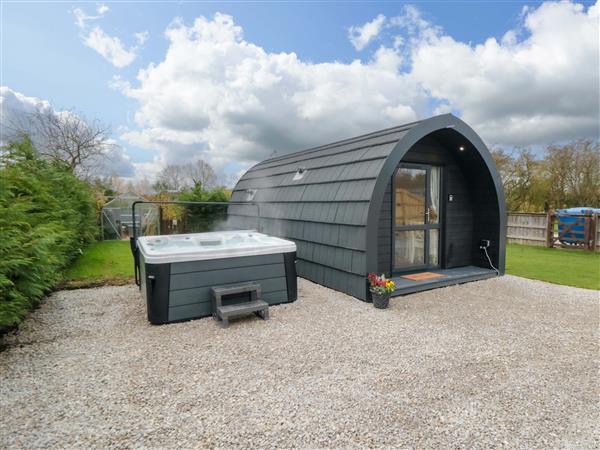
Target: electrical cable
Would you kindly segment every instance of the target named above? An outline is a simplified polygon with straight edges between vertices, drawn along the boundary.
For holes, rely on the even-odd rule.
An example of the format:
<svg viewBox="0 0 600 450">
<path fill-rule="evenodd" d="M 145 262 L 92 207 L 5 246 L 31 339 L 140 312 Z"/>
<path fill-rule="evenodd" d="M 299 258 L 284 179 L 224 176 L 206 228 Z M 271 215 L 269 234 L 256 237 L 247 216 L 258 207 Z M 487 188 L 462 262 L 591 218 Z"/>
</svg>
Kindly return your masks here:
<svg viewBox="0 0 600 450">
<path fill-rule="evenodd" d="M 488 260 L 489 264 L 493 270 L 497 273 L 498 277 L 500 275 L 499 271 L 492 263 L 491 259 L 489 255 L 486 247 L 479 247 L 483 249 Z"/>
</svg>

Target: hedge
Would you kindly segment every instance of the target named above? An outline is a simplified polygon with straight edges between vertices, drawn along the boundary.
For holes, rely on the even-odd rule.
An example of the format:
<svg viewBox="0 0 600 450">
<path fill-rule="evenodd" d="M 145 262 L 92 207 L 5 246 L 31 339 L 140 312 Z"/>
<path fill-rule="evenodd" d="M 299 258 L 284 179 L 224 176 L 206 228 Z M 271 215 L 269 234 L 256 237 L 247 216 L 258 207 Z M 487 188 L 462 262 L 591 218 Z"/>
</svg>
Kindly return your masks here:
<svg viewBox="0 0 600 450">
<path fill-rule="evenodd" d="M 95 237 L 95 208 L 90 187 L 65 167 L 40 159 L 29 140 L 24 140 L 12 143 L 2 149 L 2 164 L 0 168 L 0 334 L 18 325 L 32 308 L 61 280 L 62 270 L 80 253 L 82 248 Z"/>
</svg>

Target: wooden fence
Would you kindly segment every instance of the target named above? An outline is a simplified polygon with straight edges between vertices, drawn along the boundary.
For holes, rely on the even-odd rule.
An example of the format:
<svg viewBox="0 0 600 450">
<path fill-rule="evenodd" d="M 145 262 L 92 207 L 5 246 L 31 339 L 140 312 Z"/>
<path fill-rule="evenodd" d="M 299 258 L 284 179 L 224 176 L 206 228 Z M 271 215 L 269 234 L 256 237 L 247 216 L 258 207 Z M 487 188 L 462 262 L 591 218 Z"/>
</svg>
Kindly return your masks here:
<svg viewBox="0 0 600 450">
<path fill-rule="evenodd" d="M 507 228 L 507 241 L 510 243 L 545 246 L 546 245 L 547 213 L 508 213 Z M 598 227 L 596 239 L 596 250 L 600 249 L 600 227 Z M 556 231 L 554 236 L 557 237 Z"/>
</svg>

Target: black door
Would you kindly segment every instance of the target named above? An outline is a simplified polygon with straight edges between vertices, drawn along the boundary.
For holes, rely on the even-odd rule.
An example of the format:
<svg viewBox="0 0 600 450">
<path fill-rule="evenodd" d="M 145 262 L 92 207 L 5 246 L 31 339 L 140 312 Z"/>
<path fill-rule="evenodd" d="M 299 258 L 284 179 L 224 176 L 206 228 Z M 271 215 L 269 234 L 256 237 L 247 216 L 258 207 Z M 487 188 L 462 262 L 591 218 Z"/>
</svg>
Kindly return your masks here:
<svg viewBox="0 0 600 450">
<path fill-rule="evenodd" d="M 416 164 L 401 164 L 395 172 L 393 183 L 393 233 L 393 272 L 404 272 L 439 267 L 440 255 L 441 218 L 440 211 L 441 167 Z"/>
</svg>

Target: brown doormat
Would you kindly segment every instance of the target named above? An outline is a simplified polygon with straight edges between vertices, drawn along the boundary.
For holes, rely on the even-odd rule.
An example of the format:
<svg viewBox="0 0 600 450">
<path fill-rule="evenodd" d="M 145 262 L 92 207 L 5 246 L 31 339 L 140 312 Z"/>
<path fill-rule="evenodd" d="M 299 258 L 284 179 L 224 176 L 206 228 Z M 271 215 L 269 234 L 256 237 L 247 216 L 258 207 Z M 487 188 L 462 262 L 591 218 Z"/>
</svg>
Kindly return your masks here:
<svg viewBox="0 0 600 450">
<path fill-rule="evenodd" d="M 402 278 L 409 279 L 415 281 L 421 281 L 435 278 L 444 277 L 446 276 L 441 274 L 430 272 L 421 272 L 423 273 L 418 273 L 407 275 L 401 276 Z"/>
</svg>

